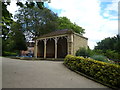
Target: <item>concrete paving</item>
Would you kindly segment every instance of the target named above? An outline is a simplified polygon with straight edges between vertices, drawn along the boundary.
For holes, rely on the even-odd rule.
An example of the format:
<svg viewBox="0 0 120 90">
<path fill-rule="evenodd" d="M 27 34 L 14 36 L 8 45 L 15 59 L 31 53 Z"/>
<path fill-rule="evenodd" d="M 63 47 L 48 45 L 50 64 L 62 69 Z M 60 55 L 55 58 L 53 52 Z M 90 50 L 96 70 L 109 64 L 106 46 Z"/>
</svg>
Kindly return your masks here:
<svg viewBox="0 0 120 90">
<path fill-rule="evenodd" d="M 2 88 L 105 88 L 107 89 L 108 87 L 102 85 L 77 74 L 76 73 L 71 71 L 65 67 L 61 61 L 30 61 L 20 60 L 16 59 L 2 58 Z"/>
</svg>

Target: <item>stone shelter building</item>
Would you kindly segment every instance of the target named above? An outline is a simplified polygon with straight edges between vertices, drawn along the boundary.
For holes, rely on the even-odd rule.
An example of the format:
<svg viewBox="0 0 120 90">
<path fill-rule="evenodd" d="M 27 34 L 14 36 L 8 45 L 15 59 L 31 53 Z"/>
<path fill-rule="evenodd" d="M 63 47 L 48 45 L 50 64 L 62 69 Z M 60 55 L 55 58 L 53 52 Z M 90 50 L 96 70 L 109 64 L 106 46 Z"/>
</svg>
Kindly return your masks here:
<svg viewBox="0 0 120 90">
<path fill-rule="evenodd" d="M 76 33 L 72 30 L 66 29 L 62 30 L 57 30 L 52 32 L 39 37 L 35 40 L 34 53 L 34 55 L 37 59 L 38 57 L 41 58 L 64 58 L 67 54 L 74 55 L 75 55 L 76 51 L 81 47 L 83 47 L 87 48 L 88 46 L 87 41 L 88 43 L 88 38 L 85 37 L 81 35 Z"/>
</svg>

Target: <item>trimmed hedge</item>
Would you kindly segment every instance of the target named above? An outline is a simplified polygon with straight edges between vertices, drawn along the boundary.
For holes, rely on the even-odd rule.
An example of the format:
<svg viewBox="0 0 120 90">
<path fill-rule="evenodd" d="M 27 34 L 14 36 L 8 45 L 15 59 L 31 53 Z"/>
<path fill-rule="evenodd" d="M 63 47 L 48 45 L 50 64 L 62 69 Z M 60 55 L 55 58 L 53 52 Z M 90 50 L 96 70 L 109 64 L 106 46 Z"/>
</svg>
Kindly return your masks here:
<svg viewBox="0 0 120 90">
<path fill-rule="evenodd" d="M 73 70 L 75 70 L 83 73 L 95 79 L 96 79 L 101 82 L 107 85 L 115 87 L 120 88 L 120 66 L 118 65 L 108 63 L 94 60 L 89 58 L 77 57 L 71 55 L 67 55 L 64 60 L 64 64 L 66 65 Z"/>
<path fill-rule="evenodd" d="M 17 53 L 11 52 L 3 51 L 3 56 L 17 56 Z"/>
</svg>

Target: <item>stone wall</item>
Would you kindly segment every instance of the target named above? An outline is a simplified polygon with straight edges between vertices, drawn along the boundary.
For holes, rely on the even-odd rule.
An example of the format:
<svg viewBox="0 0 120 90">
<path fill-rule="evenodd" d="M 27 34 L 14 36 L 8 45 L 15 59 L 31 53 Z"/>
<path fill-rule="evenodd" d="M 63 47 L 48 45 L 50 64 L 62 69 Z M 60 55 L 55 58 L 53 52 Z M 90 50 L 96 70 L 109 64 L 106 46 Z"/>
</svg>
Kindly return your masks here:
<svg viewBox="0 0 120 90">
<path fill-rule="evenodd" d="M 73 41 L 74 39 L 73 44 L 73 55 L 75 55 L 76 51 L 81 47 L 89 48 L 88 47 L 88 39 L 81 36 L 77 34 L 74 34 L 73 37 Z"/>
</svg>

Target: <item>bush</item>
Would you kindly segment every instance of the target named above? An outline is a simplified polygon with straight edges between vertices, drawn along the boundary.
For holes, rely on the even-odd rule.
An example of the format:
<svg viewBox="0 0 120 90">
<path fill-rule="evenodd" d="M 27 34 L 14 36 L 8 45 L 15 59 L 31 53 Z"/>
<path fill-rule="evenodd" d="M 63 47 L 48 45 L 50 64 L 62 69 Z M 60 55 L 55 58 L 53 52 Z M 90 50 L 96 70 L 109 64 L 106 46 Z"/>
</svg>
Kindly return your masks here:
<svg viewBox="0 0 120 90">
<path fill-rule="evenodd" d="M 107 58 L 108 57 L 106 57 L 102 55 L 94 55 L 90 57 L 92 58 L 92 59 L 105 62 L 109 62 Z"/>
<path fill-rule="evenodd" d="M 101 82 L 110 86 L 112 85 L 114 87 L 120 88 L 120 66 L 118 65 L 108 63 L 94 60 L 89 58 L 77 57 L 69 55 L 68 54 L 64 60 L 64 64 L 68 66 L 70 68 L 74 70 L 80 71 L 81 72 L 95 79 L 96 79 Z"/>
<path fill-rule="evenodd" d="M 76 56 L 78 56 L 89 57 L 90 55 L 90 53 L 88 49 L 84 48 L 78 48 L 80 49 L 76 52 Z"/>
<path fill-rule="evenodd" d="M 112 50 L 106 50 L 105 54 L 103 54 L 109 58 L 109 59 L 116 60 L 120 61 L 120 54 L 119 53 Z"/>
<path fill-rule="evenodd" d="M 4 51 L 3 54 L 3 56 L 17 56 L 17 53 Z"/>
</svg>

